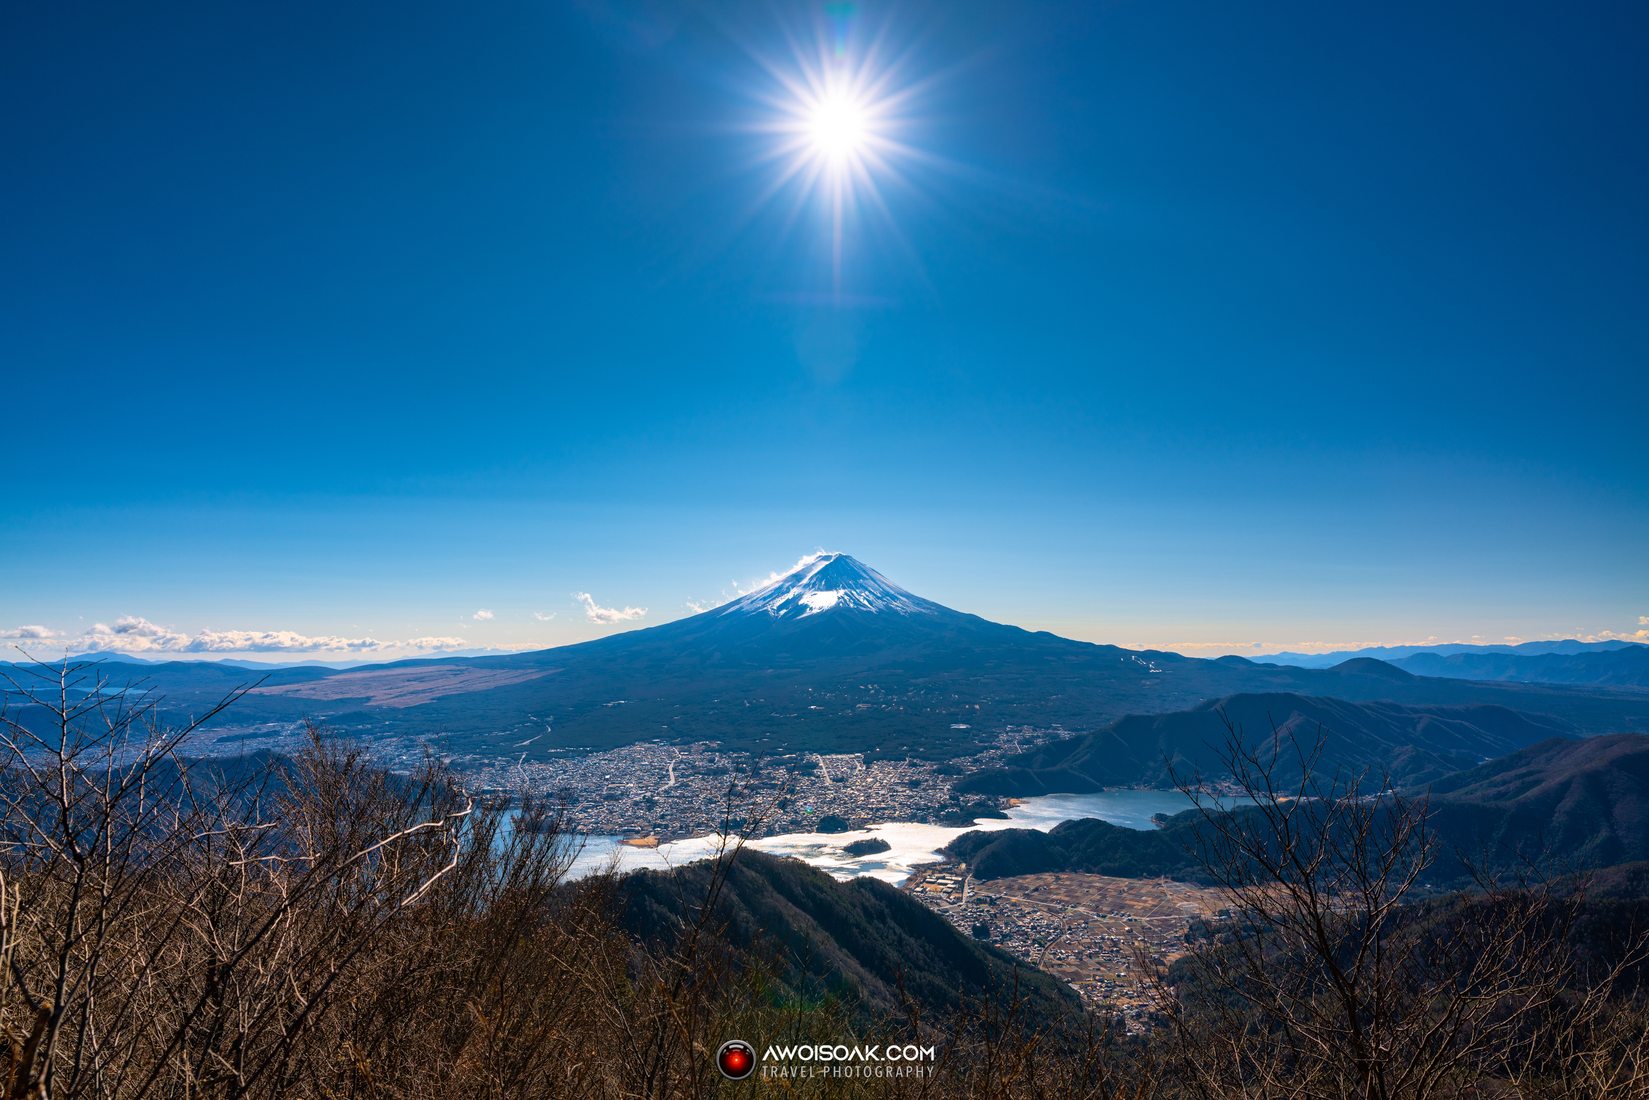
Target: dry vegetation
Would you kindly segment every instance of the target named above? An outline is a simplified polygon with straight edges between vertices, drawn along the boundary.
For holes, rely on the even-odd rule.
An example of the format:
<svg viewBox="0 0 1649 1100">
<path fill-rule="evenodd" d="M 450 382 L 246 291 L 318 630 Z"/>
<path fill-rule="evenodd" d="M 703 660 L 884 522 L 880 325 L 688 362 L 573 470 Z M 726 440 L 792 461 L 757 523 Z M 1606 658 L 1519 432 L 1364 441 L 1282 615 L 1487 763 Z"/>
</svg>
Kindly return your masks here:
<svg viewBox="0 0 1649 1100">
<path fill-rule="evenodd" d="M 266 685 L 252 688 L 249 694 L 282 695 L 327 702 L 349 699 L 362 699 L 363 705 L 396 708 L 414 707 L 446 696 L 481 691 L 540 678 L 559 670 L 552 669 L 491 669 L 438 664 L 341 673 L 317 680 L 281 685 Z"/>
<path fill-rule="evenodd" d="M 1423 814 L 1395 835 L 1362 823 L 1360 802 L 1344 800 L 1353 845 L 1278 844 L 1309 823 L 1304 800 L 1273 800 L 1272 837 L 1220 832 L 1209 853 L 1241 918 L 1178 973 L 1157 975 L 1163 1026 L 1139 1040 L 1088 1029 L 1034 1032 L 999 990 L 950 1019 L 857 1020 L 835 1003 L 805 1003 L 783 994 L 783 963 L 746 944 L 732 956 L 715 938 L 720 873 L 681 906 L 682 930 L 667 950 L 638 943 L 617 924 L 613 878 L 565 881 L 571 850 L 550 806 L 519 806 L 525 828 L 473 803 L 457 779 L 432 762 L 415 776 L 390 777 L 316 730 L 303 753 L 234 774 L 177 757 L 192 728 L 160 729 L 142 703 L 95 681 L 96 667 L 36 667 L 25 708 L 0 719 L 0 1097 L 692 1097 L 772 1086 L 721 1083 L 711 1053 L 728 1036 L 886 1042 L 927 1034 L 942 1050 L 934 1076 L 922 1080 L 798 1083 L 786 1095 L 1099 1098 L 1280 1096 L 1414 1098 L 1493 1095 L 1587 1097 L 1646 1095 L 1643 1005 L 1610 973 L 1583 974 L 1566 949 L 1566 901 L 1537 890 L 1510 890 L 1420 923 L 1404 903 L 1413 858 L 1424 858 Z"/>
<path fill-rule="evenodd" d="M 1167 1024 L 1174 1076 L 1191 1096 L 1357 1097 L 1366 1100 L 1478 1096 L 1575 1098 L 1649 1096 L 1649 1021 L 1640 980 L 1647 942 L 1639 929 L 1625 929 L 1602 959 L 1577 950 L 1577 928 L 1588 901 L 1584 883 L 1548 880 L 1528 866 L 1510 881 L 1483 871 L 1474 890 L 1437 897 L 1419 897 L 1425 872 L 1440 855 L 1425 801 L 1395 795 L 1388 777 L 1325 775 L 1320 767 L 1323 745 L 1273 738 L 1260 750 L 1229 725 L 1223 764 L 1254 807 L 1228 814 L 1184 786 L 1202 809 L 1198 861 L 1210 874 L 1231 913 L 1211 943 L 1156 980 L 1159 1012 Z M 1278 775 L 1300 777 L 1284 787 Z"/>
</svg>

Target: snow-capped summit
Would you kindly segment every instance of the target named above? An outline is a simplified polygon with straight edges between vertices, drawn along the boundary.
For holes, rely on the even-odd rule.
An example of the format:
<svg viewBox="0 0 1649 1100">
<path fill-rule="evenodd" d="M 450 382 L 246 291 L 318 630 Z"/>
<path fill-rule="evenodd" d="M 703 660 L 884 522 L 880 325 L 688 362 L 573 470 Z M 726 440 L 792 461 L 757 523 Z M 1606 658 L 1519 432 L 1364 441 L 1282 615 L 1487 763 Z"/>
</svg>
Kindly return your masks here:
<svg viewBox="0 0 1649 1100">
<path fill-rule="evenodd" d="M 797 619 L 835 610 L 846 610 L 903 615 L 928 614 L 941 610 L 940 606 L 902 589 L 871 568 L 843 553 L 819 553 L 803 558 L 792 570 L 720 609 L 721 616 L 763 614 L 779 619 Z"/>
</svg>

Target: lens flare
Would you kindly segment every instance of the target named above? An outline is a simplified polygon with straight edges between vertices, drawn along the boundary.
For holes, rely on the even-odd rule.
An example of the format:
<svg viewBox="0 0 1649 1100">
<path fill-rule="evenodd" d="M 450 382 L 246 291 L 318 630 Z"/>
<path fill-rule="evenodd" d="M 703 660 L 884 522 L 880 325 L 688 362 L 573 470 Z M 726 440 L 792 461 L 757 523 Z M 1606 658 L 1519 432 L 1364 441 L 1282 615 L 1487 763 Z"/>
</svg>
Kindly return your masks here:
<svg viewBox="0 0 1649 1100">
<path fill-rule="evenodd" d="M 908 186 L 904 170 L 928 158 L 907 143 L 915 124 L 911 106 L 926 84 L 906 79 L 910 55 L 891 55 L 884 34 L 864 42 L 850 6 L 834 5 L 830 20 L 809 37 L 786 36 L 788 50 L 779 55 L 752 54 L 765 73 L 765 86 L 757 92 L 764 116 L 751 127 L 765 135 L 765 147 L 757 154 L 758 164 L 772 173 L 756 204 L 761 207 L 787 193 L 792 197 L 791 221 L 806 210 L 815 211 L 827 235 L 833 290 L 842 296 L 844 257 L 853 228 L 868 215 L 880 220 L 878 239 L 900 239 L 886 197 L 891 190 Z"/>
</svg>

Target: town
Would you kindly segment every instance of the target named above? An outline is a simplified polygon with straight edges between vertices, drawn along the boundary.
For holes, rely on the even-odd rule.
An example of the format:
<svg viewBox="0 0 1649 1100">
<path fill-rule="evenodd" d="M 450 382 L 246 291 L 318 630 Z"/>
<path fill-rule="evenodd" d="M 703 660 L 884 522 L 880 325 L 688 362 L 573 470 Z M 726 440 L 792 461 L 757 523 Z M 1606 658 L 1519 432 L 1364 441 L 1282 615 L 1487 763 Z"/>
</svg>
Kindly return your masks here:
<svg viewBox="0 0 1649 1100">
<path fill-rule="evenodd" d="M 757 838 L 793 832 L 846 832 L 875 822 L 904 821 L 965 825 L 982 816 L 1001 816 L 1001 799 L 956 794 L 953 780 L 1064 731 L 1023 729 L 1010 732 L 973 756 L 945 762 L 917 759 L 867 759 L 861 754 L 796 753 L 764 757 L 723 751 L 716 742 L 677 744 L 653 740 L 602 752 L 559 756 L 546 761 L 453 758 L 452 764 L 471 776 L 481 791 L 516 799 L 529 792 L 561 808 L 568 826 L 587 834 L 656 838 L 661 841 L 727 830 Z"/>
<path fill-rule="evenodd" d="M 1164 879 L 1130 879 L 1075 873 L 1034 874 L 989 880 L 973 880 L 965 865 L 950 861 L 919 869 L 904 883 L 906 889 L 964 933 L 989 942 L 1069 983 L 1089 1006 L 1116 1013 L 1131 1030 L 1142 1027 L 1153 1006 L 1146 968 L 1163 968 L 1185 953 L 1198 928 L 1226 917 L 1220 893 L 1212 889 Z"/>
<path fill-rule="evenodd" d="M 756 838 L 795 832 L 844 832 L 877 822 L 904 821 L 963 826 L 980 817 L 1001 817 L 1005 799 L 955 793 L 954 780 L 1035 745 L 1068 735 L 1062 728 L 1013 727 L 996 733 L 982 732 L 979 752 L 943 762 L 917 758 L 868 760 L 864 754 L 790 753 L 764 756 L 724 750 L 718 742 L 643 741 L 604 751 L 556 750 L 546 758 L 503 757 L 487 752 L 441 752 L 438 758 L 463 776 L 472 791 L 492 805 L 515 804 L 528 797 L 547 801 L 568 829 L 590 835 L 653 840 L 661 842 L 725 830 Z M 290 753 L 299 748 L 305 735 L 301 724 L 267 723 L 198 737 L 188 748 L 193 754 L 222 756 L 259 750 Z M 436 750 L 428 741 L 383 730 L 345 730 L 347 736 L 363 745 L 377 762 L 394 771 L 411 772 Z M 531 738 L 516 747 L 530 749 Z"/>
</svg>

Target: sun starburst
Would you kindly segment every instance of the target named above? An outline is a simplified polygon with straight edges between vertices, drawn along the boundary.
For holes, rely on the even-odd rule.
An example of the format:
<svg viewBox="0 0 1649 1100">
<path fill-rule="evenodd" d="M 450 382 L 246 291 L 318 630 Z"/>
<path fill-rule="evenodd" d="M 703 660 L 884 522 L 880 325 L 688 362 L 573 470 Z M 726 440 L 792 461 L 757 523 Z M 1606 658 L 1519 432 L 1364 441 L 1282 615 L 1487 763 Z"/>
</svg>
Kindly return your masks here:
<svg viewBox="0 0 1649 1100">
<path fill-rule="evenodd" d="M 905 170 L 922 157 L 907 139 L 915 124 L 911 105 L 920 85 L 907 79 L 907 57 L 891 55 L 882 36 L 857 49 L 851 26 L 839 20 L 818 30 L 806 47 L 796 38 L 787 39 L 788 50 L 777 56 L 756 56 L 767 78 L 758 94 L 764 116 L 751 127 L 765 135 L 766 145 L 757 159 L 773 173 L 758 202 L 767 203 L 788 192 L 794 199 L 793 214 L 806 206 L 819 211 L 827 234 L 833 287 L 840 295 L 849 227 L 868 212 L 897 237 L 887 200 L 889 190 L 907 185 Z"/>
</svg>

